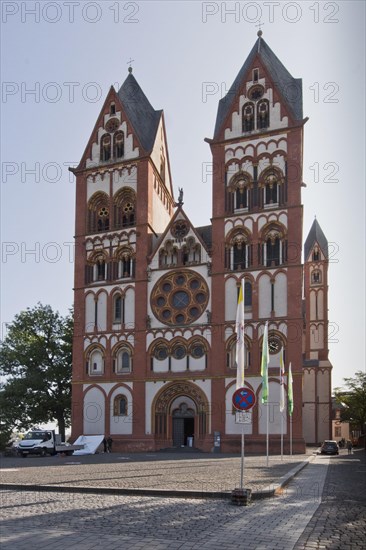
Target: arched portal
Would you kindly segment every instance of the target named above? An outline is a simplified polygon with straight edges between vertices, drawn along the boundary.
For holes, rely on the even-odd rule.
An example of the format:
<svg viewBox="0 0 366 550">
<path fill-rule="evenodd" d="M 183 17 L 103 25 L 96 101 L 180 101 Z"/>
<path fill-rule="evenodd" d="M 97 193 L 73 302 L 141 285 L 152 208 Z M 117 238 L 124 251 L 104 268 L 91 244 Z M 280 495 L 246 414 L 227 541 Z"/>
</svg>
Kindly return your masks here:
<svg viewBox="0 0 366 550">
<path fill-rule="evenodd" d="M 199 387 L 190 382 L 174 382 L 164 387 L 157 395 L 152 405 L 152 417 L 154 420 L 154 424 L 153 428 L 157 445 L 162 447 L 187 445 L 187 437 L 193 437 L 195 446 L 198 447 L 205 437 L 208 432 L 208 417 L 209 405 L 207 397 Z"/>
</svg>

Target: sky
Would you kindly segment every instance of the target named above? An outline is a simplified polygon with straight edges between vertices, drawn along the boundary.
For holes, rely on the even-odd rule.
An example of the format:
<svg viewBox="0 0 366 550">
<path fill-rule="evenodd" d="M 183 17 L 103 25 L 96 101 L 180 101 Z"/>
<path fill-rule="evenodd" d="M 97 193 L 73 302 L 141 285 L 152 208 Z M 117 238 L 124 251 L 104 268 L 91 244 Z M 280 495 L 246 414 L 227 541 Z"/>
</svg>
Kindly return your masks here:
<svg viewBox="0 0 366 550">
<path fill-rule="evenodd" d="M 1 2 L 1 72 L 2 86 L 1 109 L 1 337 L 5 338 L 7 326 L 19 312 L 40 302 L 51 306 L 65 316 L 73 303 L 73 245 L 75 210 L 75 181 L 67 166 L 78 165 L 110 86 L 119 87 L 127 77 L 130 58 L 134 75 L 155 109 L 164 109 L 174 190 L 184 188 L 184 208 L 195 226 L 209 224 L 212 209 L 210 180 L 205 175 L 212 157 L 204 137 L 212 138 L 219 99 L 226 94 L 256 40 L 259 20 L 264 39 L 294 77 L 303 79 L 304 116 L 310 117 L 305 126 L 303 189 L 304 218 L 303 233 L 305 240 L 315 215 L 329 241 L 329 348 L 333 371 L 333 388 L 342 385 L 344 379 L 365 368 L 365 32 L 365 3 L 360 1 L 334 2 L 299 2 L 101 1 L 24 2 L 6 1 Z"/>
</svg>

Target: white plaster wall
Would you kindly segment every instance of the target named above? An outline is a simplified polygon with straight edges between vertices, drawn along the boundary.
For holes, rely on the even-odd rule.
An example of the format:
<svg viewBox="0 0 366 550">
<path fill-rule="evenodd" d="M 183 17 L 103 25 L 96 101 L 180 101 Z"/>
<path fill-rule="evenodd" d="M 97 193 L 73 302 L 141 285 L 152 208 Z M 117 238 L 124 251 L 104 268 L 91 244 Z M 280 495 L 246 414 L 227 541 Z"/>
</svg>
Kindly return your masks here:
<svg viewBox="0 0 366 550">
<path fill-rule="evenodd" d="M 315 408 L 314 404 L 305 403 L 303 407 L 303 435 L 306 443 L 315 443 Z"/>
<path fill-rule="evenodd" d="M 133 422 L 133 403 L 132 394 L 129 389 L 123 386 L 118 386 L 120 387 L 115 388 L 110 397 L 110 433 L 113 434 L 128 435 L 132 434 Z M 114 416 L 113 414 L 114 398 L 119 395 L 124 395 L 127 399 L 127 416 Z"/>
<path fill-rule="evenodd" d="M 286 404 L 285 406 L 285 410 L 281 413 L 279 408 L 280 394 L 280 384 L 276 382 L 269 382 L 268 397 L 269 395 L 268 404 L 262 404 L 261 399 L 262 395 L 262 391 L 260 391 L 258 402 L 258 430 L 259 434 L 267 434 L 267 408 L 268 410 L 268 416 L 269 434 L 281 434 L 281 415 L 283 416 L 283 434 L 287 433 L 286 425 L 287 421 Z"/>
<path fill-rule="evenodd" d="M 204 371 L 206 367 L 206 360 L 204 355 L 203 357 L 199 358 L 197 358 L 189 357 L 189 370 L 192 371 Z"/>
<path fill-rule="evenodd" d="M 83 435 L 97 435 L 105 433 L 105 398 L 101 390 L 96 387 L 94 387 L 85 394 L 84 401 L 84 408 L 83 412 L 84 422 Z"/>
<path fill-rule="evenodd" d="M 87 202 L 91 198 L 93 194 L 99 191 L 105 192 L 109 197 L 110 191 L 110 173 L 105 171 L 102 175 L 98 173 L 95 177 L 89 176 L 87 179 Z"/>
<path fill-rule="evenodd" d="M 105 292 L 101 292 L 98 296 L 97 315 L 98 327 L 98 331 L 105 331 L 107 328 L 107 293 Z"/>
<path fill-rule="evenodd" d="M 269 318 L 271 313 L 271 288 L 270 279 L 268 275 L 264 275 L 259 278 L 258 286 L 259 302 L 259 318 Z"/>
<path fill-rule="evenodd" d="M 324 294 L 322 290 L 319 290 L 317 296 L 318 294 L 318 319 L 323 320 L 324 318 Z"/>
<path fill-rule="evenodd" d="M 156 359 L 157 358 L 153 358 L 153 371 L 159 373 L 165 373 L 169 371 L 169 358 L 167 357 L 166 359 L 161 361 Z"/>
<path fill-rule="evenodd" d="M 126 328 L 134 328 L 135 324 L 135 293 L 134 289 L 130 288 L 126 291 L 125 298 L 125 324 Z"/>
<path fill-rule="evenodd" d="M 187 370 L 187 359 L 185 356 L 183 359 L 179 359 L 179 360 L 173 357 L 171 357 L 171 371 L 174 372 L 183 372 Z"/>
<path fill-rule="evenodd" d="M 225 283 L 225 321 L 236 320 L 237 300 L 237 291 L 236 280 L 232 278 L 228 278 Z"/>
<path fill-rule="evenodd" d="M 315 399 L 315 372 L 316 371 L 312 370 L 310 372 L 306 371 L 304 371 L 303 382 L 303 400 L 304 402 L 309 401 L 314 401 Z"/>
<path fill-rule="evenodd" d="M 90 293 L 86 296 L 85 301 L 85 331 L 87 332 L 91 332 L 94 330 L 95 312 L 95 301 L 94 299 L 95 295 Z"/>
<path fill-rule="evenodd" d="M 324 330 L 323 325 L 311 325 L 310 332 L 311 339 L 310 343 L 311 349 L 321 349 L 323 348 L 323 344 Z"/>
<path fill-rule="evenodd" d="M 278 273 L 275 280 L 274 293 L 274 308 L 276 316 L 287 316 L 287 276 L 283 273 Z"/>
<path fill-rule="evenodd" d="M 171 218 L 168 211 L 157 193 L 157 190 L 153 190 L 152 195 L 152 212 L 153 210 L 152 222 L 155 233 L 163 233 L 169 223 Z M 155 255 L 154 260 L 154 265 L 158 266 L 158 255 Z"/>
<path fill-rule="evenodd" d="M 329 406 L 330 405 L 324 404 L 320 404 L 318 410 L 318 441 L 319 443 L 331 437 L 330 430 Z"/>
<path fill-rule="evenodd" d="M 134 165 L 122 169 L 121 173 L 117 170 L 113 170 L 113 195 L 120 189 L 124 187 L 129 187 L 136 192 L 137 190 L 137 167 Z"/>
<path fill-rule="evenodd" d="M 329 390 L 330 386 L 330 379 L 329 381 L 330 374 L 330 370 L 326 370 L 324 371 L 318 370 L 317 374 L 318 374 L 317 380 L 318 384 L 317 387 L 318 391 L 319 401 L 327 401 L 327 402 L 331 401 L 331 398 Z"/>
</svg>

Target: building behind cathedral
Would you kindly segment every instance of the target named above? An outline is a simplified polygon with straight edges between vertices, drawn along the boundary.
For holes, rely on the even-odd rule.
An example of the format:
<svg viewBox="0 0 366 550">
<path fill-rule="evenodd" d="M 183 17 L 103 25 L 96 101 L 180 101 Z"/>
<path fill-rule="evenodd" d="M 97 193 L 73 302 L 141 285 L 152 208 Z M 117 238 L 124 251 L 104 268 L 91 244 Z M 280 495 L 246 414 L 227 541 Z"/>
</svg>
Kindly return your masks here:
<svg viewBox="0 0 366 550">
<path fill-rule="evenodd" d="M 257 394 L 250 424 L 245 424 L 246 452 L 265 452 L 267 406 L 261 404 L 262 381 L 260 374 L 261 350 L 265 322 L 269 321 L 269 424 L 271 453 L 280 452 L 279 363 L 282 349 L 287 373 L 291 361 L 293 375 L 294 409 L 292 420 L 294 452 L 303 452 L 305 443 L 316 443 L 331 436 L 331 365 L 328 359 L 328 243 L 316 219 L 305 241 L 302 264 L 302 185 L 303 138 L 302 79 L 293 78 L 259 33 L 258 38 L 226 96 L 219 102 L 213 138 L 206 140 L 212 152 L 212 216 L 210 224 L 194 228 L 184 208 L 183 190 L 174 198 L 164 114 L 152 107 L 131 71 L 119 90 L 110 89 L 78 167 L 74 171 L 77 177 L 76 208 L 75 316 L 72 425 L 73 436 L 103 434 L 113 437 L 114 449 L 124 451 L 146 451 L 186 445 L 193 440 L 193 446 L 206 452 L 218 447 L 224 452 L 239 452 L 242 424 L 237 424 L 231 398 L 236 387 L 235 354 L 236 343 L 235 326 L 238 290 L 244 279 L 245 325 L 245 385 Z M 289 415 L 284 410 L 285 453 L 289 448 Z"/>
</svg>

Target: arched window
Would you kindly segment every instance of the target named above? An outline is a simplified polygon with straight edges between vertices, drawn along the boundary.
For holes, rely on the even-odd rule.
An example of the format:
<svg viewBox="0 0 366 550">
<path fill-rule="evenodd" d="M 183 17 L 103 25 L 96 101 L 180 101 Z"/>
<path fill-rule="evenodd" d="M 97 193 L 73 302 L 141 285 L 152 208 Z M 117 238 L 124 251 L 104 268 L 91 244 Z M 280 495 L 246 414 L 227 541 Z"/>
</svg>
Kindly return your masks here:
<svg viewBox="0 0 366 550">
<path fill-rule="evenodd" d="M 135 276 L 135 260 L 133 250 L 129 247 L 124 247 L 116 251 L 117 267 L 118 265 L 117 274 L 117 278 L 121 279 L 122 278 L 129 278 Z"/>
<path fill-rule="evenodd" d="M 234 233 L 229 239 L 226 251 L 226 267 L 233 271 L 242 271 L 247 268 L 251 265 L 251 249 L 249 243 L 249 238 L 245 232 L 241 230 Z"/>
<path fill-rule="evenodd" d="M 165 244 L 164 248 L 161 249 L 159 253 L 159 267 L 166 267 L 176 265 L 178 264 L 178 250 L 171 240 L 167 240 Z"/>
<path fill-rule="evenodd" d="M 113 297 L 113 323 L 120 324 L 124 322 L 124 303 L 121 294 L 115 294 Z"/>
<path fill-rule="evenodd" d="M 88 203 L 88 216 L 87 231 L 91 233 L 98 232 L 108 231 L 110 226 L 109 209 L 109 198 L 107 194 L 102 192 L 96 192 L 90 199 Z"/>
<path fill-rule="evenodd" d="M 186 243 L 182 249 L 182 261 L 183 265 L 189 265 L 199 263 L 201 259 L 201 248 L 200 244 L 196 243 L 194 237 L 189 237 Z"/>
<path fill-rule="evenodd" d="M 114 103 L 111 103 L 110 108 L 110 116 L 115 115 L 116 111 L 116 107 Z"/>
<path fill-rule="evenodd" d="M 126 396 L 122 395 L 119 395 L 114 398 L 113 409 L 113 415 L 116 416 L 127 416 L 128 414 L 128 402 Z"/>
<path fill-rule="evenodd" d="M 126 345 L 121 346 L 123 347 L 118 348 L 115 354 L 113 362 L 114 368 L 114 372 L 118 374 L 129 373 L 132 371 L 132 350 Z"/>
<path fill-rule="evenodd" d="M 258 102 L 257 107 L 257 129 L 264 129 L 269 127 L 269 102 L 266 100 L 262 100 Z"/>
<path fill-rule="evenodd" d="M 320 256 L 319 249 L 317 248 L 315 248 L 313 252 L 313 256 L 312 259 L 315 263 L 316 262 L 320 260 Z"/>
<path fill-rule="evenodd" d="M 103 162 L 107 161 L 111 159 L 111 136 L 108 134 L 104 134 L 101 139 L 100 160 Z"/>
<path fill-rule="evenodd" d="M 227 342 L 226 347 L 226 365 L 228 368 L 235 369 L 237 368 L 236 359 L 236 351 L 237 335 L 233 335 Z M 244 365 L 245 369 L 249 368 L 251 363 L 251 357 L 249 343 L 245 336 L 245 346 Z"/>
<path fill-rule="evenodd" d="M 249 102 L 250 103 L 245 103 L 242 109 L 242 131 L 243 133 L 248 132 L 254 130 L 254 104 Z"/>
<path fill-rule="evenodd" d="M 87 371 L 89 375 L 99 375 L 103 374 L 104 370 L 104 356 L 102 350 L 99 348 L 95 348 L 91 350 L 87 356 Z"/>
<path fill-rule="evenodd" d="M 249 310 L 250 309 L 252 308 L 252 286 L 251 282 L 247 281 L 246 280 L 244 287 L 244 304 L 245 308 Z"/>
<path fill-rule="evenodd" d="M 134 190 L 128 187 L 124 187 L 119 191 L 115 195 L 113 200 L 114 206 L 114 219 L 115 229 L 127 228 L 135 225 L 136 223 L 135 213 L 136 203 L 136 195 Z"/>
<path fill-rule="evenodd" d="M 287 262 L 287 242 L 284 230 L 278 224 L 271 224 L 265 228 L 262 234 L 263 244 L 262 243 L 261 261 L 262 265 L 269 267 L 279 266 Z"/>
<path fill-rule="evenodd" d="M 232 177 L 229 184 L 227 188 L 227 202 L 226 206 L 228 213 L 235 213 L 233 212 L 249 209 L 250 205 L 251 182 L 251 178 L 249 174 L 243 172 L 239 172 Z"/>
<path fill-rule="evenodd" d="M 271 171 L 266 171 L 262 180 L 262 185 L 264 189 L 264 205 L 268 207 L 269 206 L 277 205 L 281 202 L 280 199 L 280 191 L 283 180 L 278 172 L 273 170 L 269 170 Z"/>
<path fill-rule="evenodd" d="M 115 159 L 122 158 L 124 155 L 124 135 L 122 131 L 119 131 L 114 134 L 114 157 Z"/>
<path fill-rule="evenodd" d="M 317 270 L 315 270 L 312 272 L 311 279 L 312 284 L 320 284 L 322 281 L 322 276 L 321 271 Z"/>
</svg>

